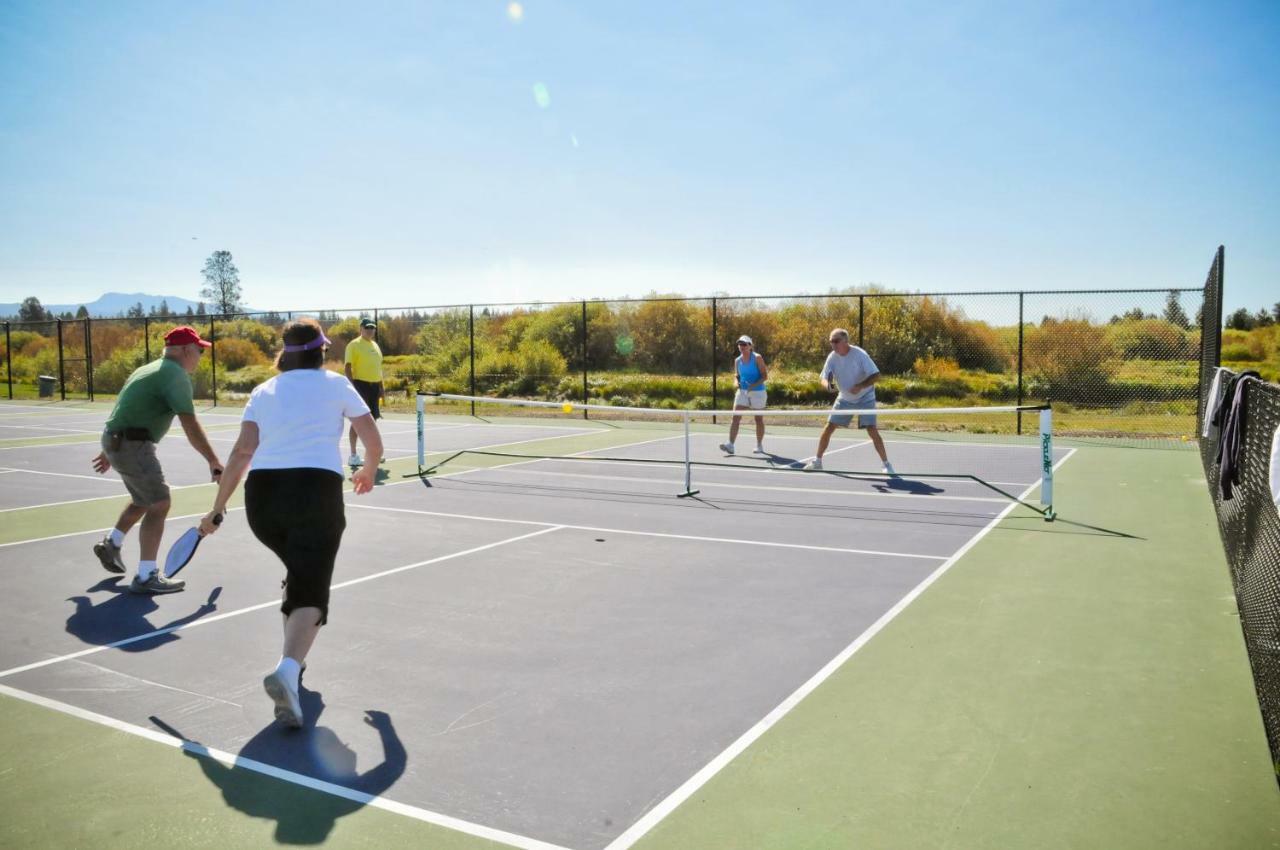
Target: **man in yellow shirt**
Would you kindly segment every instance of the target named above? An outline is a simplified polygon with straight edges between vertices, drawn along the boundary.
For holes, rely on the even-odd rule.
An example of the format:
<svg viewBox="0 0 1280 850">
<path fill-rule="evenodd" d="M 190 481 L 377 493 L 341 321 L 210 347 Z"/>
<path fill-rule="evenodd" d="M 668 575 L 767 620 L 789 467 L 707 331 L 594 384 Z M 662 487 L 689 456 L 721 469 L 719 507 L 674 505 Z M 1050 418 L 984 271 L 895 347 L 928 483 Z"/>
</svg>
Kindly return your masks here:
<svg viewBox="0 0 1280 850">
<path fill-rule="evenodd" d="M 345 374 L 369 408 L 374 419 L 381 418 L 379 403 L 384 394 L 382 382 L 382 353 L 375 339 L 377 326 L 375 322 L 366 318 L 360 322 L 360 336 L 347 344 L 345 355 Z M 348 464 L 353 468 L 362 465 L 362 460 L 357 452 L 357 438 L 356 429 L 352 427 L 349 434 L 351 453 Z"/>
</svg>

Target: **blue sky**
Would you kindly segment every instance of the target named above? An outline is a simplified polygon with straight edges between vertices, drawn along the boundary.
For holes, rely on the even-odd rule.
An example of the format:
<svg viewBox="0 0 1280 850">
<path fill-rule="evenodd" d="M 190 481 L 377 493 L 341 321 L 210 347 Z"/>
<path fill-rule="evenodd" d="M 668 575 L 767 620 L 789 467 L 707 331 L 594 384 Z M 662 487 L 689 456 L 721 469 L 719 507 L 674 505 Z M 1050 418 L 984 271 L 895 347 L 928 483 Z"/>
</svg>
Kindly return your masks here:
<svg viewBox="0 0 1280 850">
<path fill-rule="evenodd" d="M 218 248 L 233 252 L 248 302 L 262 308 L 334 308 L 680 294 L 785 294 L 873 284 L 902 291 L 1199 286 L 1218 244 L 1227 245 L 1227 309 L 1280 300 L 1280 2 L 922 3 L 525 2 L 516 16 L 507 2 L 303 3 L 0 3 L 0 302 L 35 294 L 47 303 L 87 301 L 110 289 L 196 297 L 204 258 Z"/>
</svg>

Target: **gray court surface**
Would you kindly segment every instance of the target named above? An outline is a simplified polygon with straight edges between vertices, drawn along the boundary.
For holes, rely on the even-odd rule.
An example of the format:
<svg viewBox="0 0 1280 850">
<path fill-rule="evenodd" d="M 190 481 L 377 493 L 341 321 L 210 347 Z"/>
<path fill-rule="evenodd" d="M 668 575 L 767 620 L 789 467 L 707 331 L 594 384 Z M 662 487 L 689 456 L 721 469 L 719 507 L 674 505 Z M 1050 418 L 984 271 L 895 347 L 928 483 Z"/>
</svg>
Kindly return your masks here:
<svg viewBox="0 0 1280 850">
<path fill-rule="evenodd" d="M 523 461 L 498 469 L 446 469 L 426 480 L 402 479 L 362 497 L 348 495 L 348 526 L 335 577 L 330 621 L 309 657 L 303 696 L 308 728 L 292 733 L 275 725 L 260 679 L 279 657 L 279 566 L 235 511 L 188 568 L 186 592 L 157 598 L 131 596 L 91 555 L 97 532 L 0 547 L 1 683 L 138 726 L 180 734 L 207 747 L 479 825 L 565 847 L 603 848 L 775 708 L 986 526 L 1010 503 L 971 479 L 891 479 L 838 473 L 878 463 L 857 440 L 837 444 L 829 475 L 745 469 L 790 463 L 791 445 L 779 438 L 775 458 L 733 458 L 730 467 L 698 467 L 696 498 L 678 499 L 683 468 L 618 461 Z M 900 469 L 976 462 L 1020 493 L 1037 479 L 1039 453 L 1025 448 L 890 445 Z M 192 766 L 225 790 L 228 804 L 251 810 L 217 761 L 194 758 Z M 484 426 L 443 431 L 460 445 L 487 445 L 507 438 Z M 613 457 L 667 456 L 661 435 L 603 453 Z M 721 460 L 714 434 L 694 439 L 699 459 Z M 172 520 L 166 533 L 170 541 L 193 520 Z M 136 559 L 136 535 L 130 535 L 125 560 Z M 178 630 L 112 646 L 172 626 Z"/>
</svg>

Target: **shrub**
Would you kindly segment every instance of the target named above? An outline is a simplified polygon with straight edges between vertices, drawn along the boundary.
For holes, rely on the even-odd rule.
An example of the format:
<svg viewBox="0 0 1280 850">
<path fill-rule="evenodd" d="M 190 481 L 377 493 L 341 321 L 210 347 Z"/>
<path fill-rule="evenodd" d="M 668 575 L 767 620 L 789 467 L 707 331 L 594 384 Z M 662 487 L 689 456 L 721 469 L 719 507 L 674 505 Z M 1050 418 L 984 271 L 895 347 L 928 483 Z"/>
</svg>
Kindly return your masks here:
<svg viewBox="0 0 1280 850">
<path fill-rule="evenodd" d="M 1057 319 L 1046 317 L 1039 326 L 1028 326 L 1024 341 L 1027 371 L 1044 385 L 1047 395 L 1054 400 L 1073 400 L 1094 397 L 1105 387 L 1116 369 L 1115 349 L 1105 327 L 1096 325 L 1085 319 Z"/>
<path fill-rule="evenodd" d="M 280 340 L 280 328 L 250 319 L 237 319 L 216 322 L 216 341 L 219 347 L 219 362 L 223 360 L 222 346 L 233 340 L 251 343 L 264 357 L 273 359 L 282 344 Z"/>
<path fill-rule="evenodd" d="M 1166 360 L 1185 359 L 1195 356 L 1196 352 L 1191 341 L 1192 334 L 1162 319 L 1149 319 L 1127 320 L 1108 326 L 1108 333 L 1113 344 L 1125 358 L 1162 359 Z M 1195 340 L 1198 346 L 1198 333 Z"/>
<path fill-rule="evenodd" d="M 1221 352 L 1221 359 L 1224 361 L 1247 362 L 1257 362 L 1263 359 L 1257 356 L 1251 346 L 1241 343 L 1235 343 L 1230 345 L 1223 345 Z"/>
<path fill-rule="evenodd" d="M 94 366 L 94 391 L 109 394 L 118 393 L 131 373 L 145 362 L 145 351 L 140 343 L 130 348 L 119 348 L 105 361 Z"/>
<path fill-rule="evenodd" d="M 256 344 L 246 339 L 235 338 L 219 339 L 216 345 L 217 362 L 220 368 L 229 371 L 239 370 L 247 366 L 259 366 L 269 364 L 271 360 Z"/>
<path fill-rule="evenodd" d="M 273 365 L 259 364 L 245 366 L 236 370 L 218 374 L 219 390 L 248 393 L 261 384 L 278 374 Z"/>
<path fill-rule="evenodd" d="M 917 375 L 924 378 L 951 378 L 959 376 L 960 372 L 959 365 L 955 359 L 944 357 L 936 357 L 932 355 L 926 355 L 925 357 L 916 359 L 911 370 Z"/>
</svg>

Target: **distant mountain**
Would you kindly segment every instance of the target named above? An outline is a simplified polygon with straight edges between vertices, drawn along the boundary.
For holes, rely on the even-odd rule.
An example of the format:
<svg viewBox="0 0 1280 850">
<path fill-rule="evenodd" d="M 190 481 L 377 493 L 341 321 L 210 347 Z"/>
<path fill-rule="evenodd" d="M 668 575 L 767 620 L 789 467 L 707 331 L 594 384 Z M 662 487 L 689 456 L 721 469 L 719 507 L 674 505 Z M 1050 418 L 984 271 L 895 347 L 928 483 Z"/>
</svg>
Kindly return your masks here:
<svg viewBox="0 0 1280 850">
<path fill-rule="evenodd" d="M 164 296 L 141 293 L 124 293 L 108 292 L 91 302 L 82 302 L 92 317 L 113 317 L 124 314 L 137 303 L 141 303 L 144 311 L 150 314 L 152 307 L 159 307 L 163 300 L 171 314 L 184 314 L 189 306 L 195 312 L 200 302 L 170 295 Z M 61 304 L 46 303 L 42 301 L 42 306 L 48 311 L 56 315 L 65 312 L 76 313 L 81 303 Z M 0 303 L 0 316 L 16 316 L 20 307 L 20 303 Z M 206 303 L 206 311 L 210 307 Z"/>
</svg>

